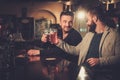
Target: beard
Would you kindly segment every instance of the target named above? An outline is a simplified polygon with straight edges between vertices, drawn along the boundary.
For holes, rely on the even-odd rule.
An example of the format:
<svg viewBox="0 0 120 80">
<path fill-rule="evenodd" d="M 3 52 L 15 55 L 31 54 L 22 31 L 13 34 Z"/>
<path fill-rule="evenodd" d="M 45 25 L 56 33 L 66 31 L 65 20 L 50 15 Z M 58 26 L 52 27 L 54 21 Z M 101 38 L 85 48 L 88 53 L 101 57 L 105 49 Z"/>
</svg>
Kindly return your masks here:
<svg viewBox="0 0 120 80">
<path fill-rule="evenodd" d="M 71 27 L 67 28 L 69 27 L 65 28 L 62 30 L 66 33 L 67 33 L 73 28 Z"/>
<path fill-rule="evenodd" d="M 87 25 L 89 26 L 89 31 L 91 32 L 95 32 L 96 26 L 97 25 L 93 22 L 91 25 Z"/>
</svg>

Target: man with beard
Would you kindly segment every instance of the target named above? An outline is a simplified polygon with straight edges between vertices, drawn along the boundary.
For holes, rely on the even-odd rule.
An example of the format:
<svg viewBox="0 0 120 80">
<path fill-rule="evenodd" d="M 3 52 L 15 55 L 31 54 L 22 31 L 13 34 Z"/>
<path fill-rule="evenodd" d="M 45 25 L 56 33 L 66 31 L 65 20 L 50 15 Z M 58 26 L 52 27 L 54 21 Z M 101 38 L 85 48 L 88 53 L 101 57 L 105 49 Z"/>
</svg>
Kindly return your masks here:
<svg viewBox="0 0 120 80">
<path fill-rule="evenodd" d="M 51 42 L 53 43 L 58 47 L 62 49 L 68 53 L 65 54 L 79 55 L 78 64 L 80 66 L 82 66 L 81 69 L 86 69 L 84 70 L 79 70 L 85 72 L 80 72 L 80 74 L 78 77 L 78 80 L 81 80 L 84 76 L 84 80 L 120 80 L 119 77 L 119 73 L 118 73 L 120 69 L 119 70 L 120 62 L 120 35 L 114 27 L 115 26 L 110 26 L 112 25 L 106 14 L 106 12 L 99 6 L 88 10 L 87 17 L 87 24 L 90 31 L 86 34 L 81 43 L 80 43 L 76 46 L 72 46 L 68 44 L 62 40 L 58 38 L 56 42 Z M 82 73 L 86 72 L 85 73 L 85 74 Z M 79 77 L 80 76 L 80 79 Z"/>
<path fill-rule="evenodd" d="M 48 57 L 57 57 L 57 59 L 61 59 L 58 62 L 57 67 L 58 65 L 58 69 L 60 73 L 60 74 L 56 76 L 58 76 L 57 79 L 54 80 L 61 80 L 65 79 L 66 75 L 68 75 L 69 80 L 75 80 L 76 75 L 75 71 L 76 72 L 75 70 L 77 65 L 78 56 L 69 54 L 66 54 L 64 51 L 57 47 L 52 44 L 49 44 L 49 49 L 41 50 L 30 49 L 28 52 L 29 55 L 39 55 L 39 53 L 41 57 L 47 56 Z M 62 11 L 64 12 L 61 12 L 60 17 L 60 26 L 58 30 L 58 32 L 59 38 L 60 38 L 64 41 L 70 45 L 75 46 L 81 42 L 82 38 L 79 32 L 78 32 L 73 28 L 73 24 L 74 16 L 73 12 L 66 11 Z M 48 44 L 48 35 L 44 34 L 43 33 L 41 40 L 44 44 L 45 46 L 47 42 L 47 46 Z M 59 77 L 60 76 L 62 77 Z"/>
<path fill-rule="evenodd" d="M 119 34 L 112 23 L 108 16 L 107 16 L 105 11 L 99 6 L 100 7 L 91 8 L 93 9 L 88 10 L 87 19 L 87 23 L 89 30 L 89 31 L 83 39 L 82 42 L 75 47 L 76 46 L 71 46 L 63 41 L 59 39 L 58 40 L 55 44 L 59 47 L 65 51 L 70 54 L 77 55 L 79 55 L 78 65 L 83 67 L 85 69 L 85 80 L 119 80 L 119 74 L 118 76 L 120 69 L 119 70 L 120 64 L 120 36 Z M 82 80 L 81 79 L 84 75 L 82 74 L 82 77 L 80 77 L 78 76 L 78 80 Z M 79 72 L 81 73 L 83 72 Z"/>
</svg>

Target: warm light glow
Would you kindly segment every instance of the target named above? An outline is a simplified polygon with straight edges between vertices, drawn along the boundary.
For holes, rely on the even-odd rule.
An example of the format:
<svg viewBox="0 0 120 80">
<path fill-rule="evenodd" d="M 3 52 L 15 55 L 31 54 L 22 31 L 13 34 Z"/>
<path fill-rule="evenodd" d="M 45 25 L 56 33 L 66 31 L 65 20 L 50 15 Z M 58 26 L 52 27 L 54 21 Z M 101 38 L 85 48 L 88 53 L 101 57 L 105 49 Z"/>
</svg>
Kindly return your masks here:
<svg viewBox="0 0 120 80">
<path fill-rule="evenodd" d="M 71 5 L 71 2 L 69 1 L 65 3 L 67 4 L 65 5 Z"/>
<path fill-rule="evenodd" d="M 80 70 L 78 75 L 78 79 L 76 80 L 85 80 L 86 76 L 87 76 L 85 72 L 86 72 L 84 67 L 82 66 Z"/>
<path fill-rule="evenodd" d="M 84 19 L 85 17 L 85 11 L 79 11 L 78 14 L 77 14 L 79 19 Z"/>
</svg>

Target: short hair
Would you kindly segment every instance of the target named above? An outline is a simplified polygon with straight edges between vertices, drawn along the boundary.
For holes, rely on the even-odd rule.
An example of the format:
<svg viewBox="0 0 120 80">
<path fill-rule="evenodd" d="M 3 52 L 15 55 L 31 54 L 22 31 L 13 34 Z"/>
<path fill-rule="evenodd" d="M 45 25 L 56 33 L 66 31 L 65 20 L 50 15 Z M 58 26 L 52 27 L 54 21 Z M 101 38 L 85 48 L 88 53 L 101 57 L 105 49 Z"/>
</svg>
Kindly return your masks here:
<svg viewBox="0 0 120 80">
<path fill-rule="evenodd" d="M 62 13 L 61 11 L 60 17 L 61 19 L 61 16 L 66 15 L 68 15 L 74 17 L 74 16 L 73 12 L 69 11 L 63 11 Z"/>
<path fill-rule="evenodd" d="M 96 15 L 99 20 L 106 25 L 110 26 L 108 27 L 113 27 L 114 28 L 115 27 L 115 23 L 114 22 L 109 16 L 106 10 L 101 6 L 98 6 L 91 8 L 87 11 L 91 14 L 94 15 Z"/>
<path fill-rule="evenodd" d="M 107 16 L 106 10 L 104 10 L 102 6 L 97 6 L 95 7 L 89 8 L 88 12 L 93 15 L 96 15 L 99 20 L 103 22 L 104 22 L 104 21 Z"/>
</svg>

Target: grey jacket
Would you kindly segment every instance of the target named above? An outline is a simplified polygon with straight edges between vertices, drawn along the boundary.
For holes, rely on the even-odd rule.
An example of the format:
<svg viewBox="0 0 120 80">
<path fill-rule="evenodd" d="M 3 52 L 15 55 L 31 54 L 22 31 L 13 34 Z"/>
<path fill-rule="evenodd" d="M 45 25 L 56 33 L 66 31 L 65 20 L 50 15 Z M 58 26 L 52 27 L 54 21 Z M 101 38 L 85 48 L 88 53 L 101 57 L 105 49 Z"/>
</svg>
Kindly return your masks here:
<svg viewBox="0 0 120 80">
<path fill-rule="evenodd" d="M 120 36 L 117 32 L 117 31 L 111 28 L 107 27 L 106 27 L 104 32 L 102 36 L 99 48 L 99 58 L 100 62 L 99 65 L 102 66 L 107 66 L 111 65 L 120 64 Z M 76 46 L 71 46 L 66 43 L 65 42 L 61 40 L 57 46 L 61 48 L 69 54 L 78 55 L 79 55 L 78 65 L 82 64 L 84 61 L 86 57 L 86 55 L 88 51 L 91 41 L 93 37 L 94 33 L 90 32 L 88 32 L 83 39 L 81 43 Z"/>
</svg>

